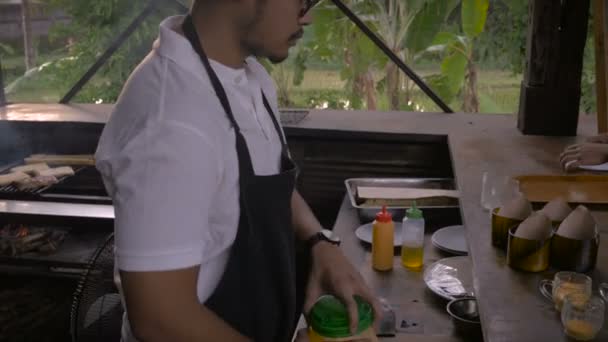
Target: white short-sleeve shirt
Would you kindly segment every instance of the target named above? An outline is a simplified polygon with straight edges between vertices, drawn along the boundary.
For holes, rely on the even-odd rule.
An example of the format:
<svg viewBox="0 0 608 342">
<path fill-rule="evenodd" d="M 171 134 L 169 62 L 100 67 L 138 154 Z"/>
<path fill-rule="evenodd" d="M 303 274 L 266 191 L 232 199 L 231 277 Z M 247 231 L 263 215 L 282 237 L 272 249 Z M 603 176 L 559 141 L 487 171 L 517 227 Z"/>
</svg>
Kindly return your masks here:
<svg viewBox="0 0 608 342">
<path fill-rule="evenodd" d="M 114 111 L 102 134 L 96 154 L 97 166 L 112 197 L 115 210 L 115 252 L 117 268 L 126 271 L 162 271 L 180 269 L 201 265 L 197 285 L 198 298 L 202 304 L 215 289 L 225 268 L 231 247 L 236 236 L 240 211 L 239 200 L 238 164 L 234 131 L 211 85 L 201 60 L 181 32 L 182 16 L 175 16 L 162 21 L 159 37 L 151 52 L 135 70 L 125 85 Z M 247 142 L 255 171 L 259 176 L 279 173 L 281 148 L 280 138 L 263 104 L 262 89 L 277 114 L 276 90 L 270 76 L 254 58 L 248 58 L 243 69 L 232 69 L 214 61 L 210 61 L 227 93 L 234 115 Z M 127 342 L 134 339 L 123 336 Z"/>
</svg>

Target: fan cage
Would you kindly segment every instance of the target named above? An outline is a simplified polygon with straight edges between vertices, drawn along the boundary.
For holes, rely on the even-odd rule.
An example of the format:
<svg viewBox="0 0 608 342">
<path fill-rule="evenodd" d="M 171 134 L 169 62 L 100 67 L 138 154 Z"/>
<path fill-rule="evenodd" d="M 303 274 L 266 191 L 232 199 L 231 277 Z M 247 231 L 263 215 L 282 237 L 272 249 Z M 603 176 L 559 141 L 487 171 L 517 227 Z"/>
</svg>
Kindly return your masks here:
<svg viewBox="0 0 608 342">
<path fill-rule="evenodd" d="M 80 278 L 74 296 L 71 309 L 70 326 L 72 341 L 77 342 L 83 341 L 90 342 L 102 341 L 107 342 L 120 342 L 120 331 L 123 309 L 118 289 L 114 283 L 114 235 L 112 232 L 93 254 Z"/>
</svg>

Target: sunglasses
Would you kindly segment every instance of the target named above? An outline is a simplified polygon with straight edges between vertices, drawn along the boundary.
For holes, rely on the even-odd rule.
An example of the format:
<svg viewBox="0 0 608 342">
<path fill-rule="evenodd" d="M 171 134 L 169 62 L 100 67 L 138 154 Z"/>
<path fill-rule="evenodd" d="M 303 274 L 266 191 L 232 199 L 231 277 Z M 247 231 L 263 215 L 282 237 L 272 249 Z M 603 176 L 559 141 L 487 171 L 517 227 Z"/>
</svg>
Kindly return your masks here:
<svg viewBox="0 0 608 342">
<path fill-rule="evenodd" d="M 322 0 L 304 0 L 304 5 L 301 11 L 300 12 L 300 16 L 304 16 L 305 15 L 321 1 Z"/>
</svg>

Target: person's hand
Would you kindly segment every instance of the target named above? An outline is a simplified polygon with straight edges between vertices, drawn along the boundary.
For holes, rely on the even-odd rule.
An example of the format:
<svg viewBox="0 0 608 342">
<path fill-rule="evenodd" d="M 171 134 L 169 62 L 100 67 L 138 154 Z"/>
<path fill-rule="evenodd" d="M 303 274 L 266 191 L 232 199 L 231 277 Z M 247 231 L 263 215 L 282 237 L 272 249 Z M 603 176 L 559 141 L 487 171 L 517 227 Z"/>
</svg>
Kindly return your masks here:
<svg viewBox="0 0 608 342">
<path fill-rule="evenodd" d="M 592 143 L 608 144 L 608 134 L 599 134 L 601 135 L 594 136 L 587 139 L 587 142 Z"/>
<path fill-rule="evenodd" d="M 351 332 L 356 334 L 358 321 L 358 314 L 357 305 L 354 296 L 358 296 L 372 305 L 374 312 L 375 323 L 379 321 L 381 313 L 380 306 L 377 300 L 365 283 L 362 277 L 347 259 L 339 248 L 339 247 L 323 242 L 314 246 L 312 252 L 312 267 L 306 294 L 306 301 L 304 307 L 304 311 L 307 316 L 314 304 L 319 297 L 325 294 L 330 294 L 335 296 L 341 300 L 346 306 L 348 311 Z"/>
<path fill-rule="evenodd" d="M 310 342 L 310 340 L 308 335 L 308 331 L 307 327 L 302 329 L 298 330 L 295 338 L 293 342 Z M 355 342 L 369 342 L 372 340 L 365 338 L 362 338 L 354 340 L 350 340 L 348 341 Z"/>
<path fill-rule="evenodd" d="M 567 147 L 560 157 L 560 162 L 563 168 L 568 172 L 576 170 L 581 165 L 598 165 L 608 161 L 608 144 L 596 143 L 583 143 L 581 144 L 577 144 Z"/>
</svg>

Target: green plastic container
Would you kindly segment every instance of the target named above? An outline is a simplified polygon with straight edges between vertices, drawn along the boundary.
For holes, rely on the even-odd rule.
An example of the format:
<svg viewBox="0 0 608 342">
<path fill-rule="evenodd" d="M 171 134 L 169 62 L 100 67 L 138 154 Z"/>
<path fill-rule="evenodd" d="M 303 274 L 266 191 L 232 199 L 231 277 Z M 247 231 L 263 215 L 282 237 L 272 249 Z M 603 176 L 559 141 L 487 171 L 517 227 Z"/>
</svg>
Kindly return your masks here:
<svg viewBox="0 0 608 342">
<path fill-rule="evenodd" d="M 320 337 L 327 338 L 346 338 L 352 336 L 349 327 L 349 321 L 348 312 L 345 305 L 339 300 L 333 296 L 327 295 L 319 298 L 313 307 L 310 314 L 309 321 L 311 327 L 314 333 Z M 358 297 L 355 297 L 357 304 L 359 316 L 358 329 L 357 334 L 364 332 L 372 326 L 373 320 L 373 311 L 371 305 Z M 311 342 L 315 340 L 311 338 Z"/>
</svg>

